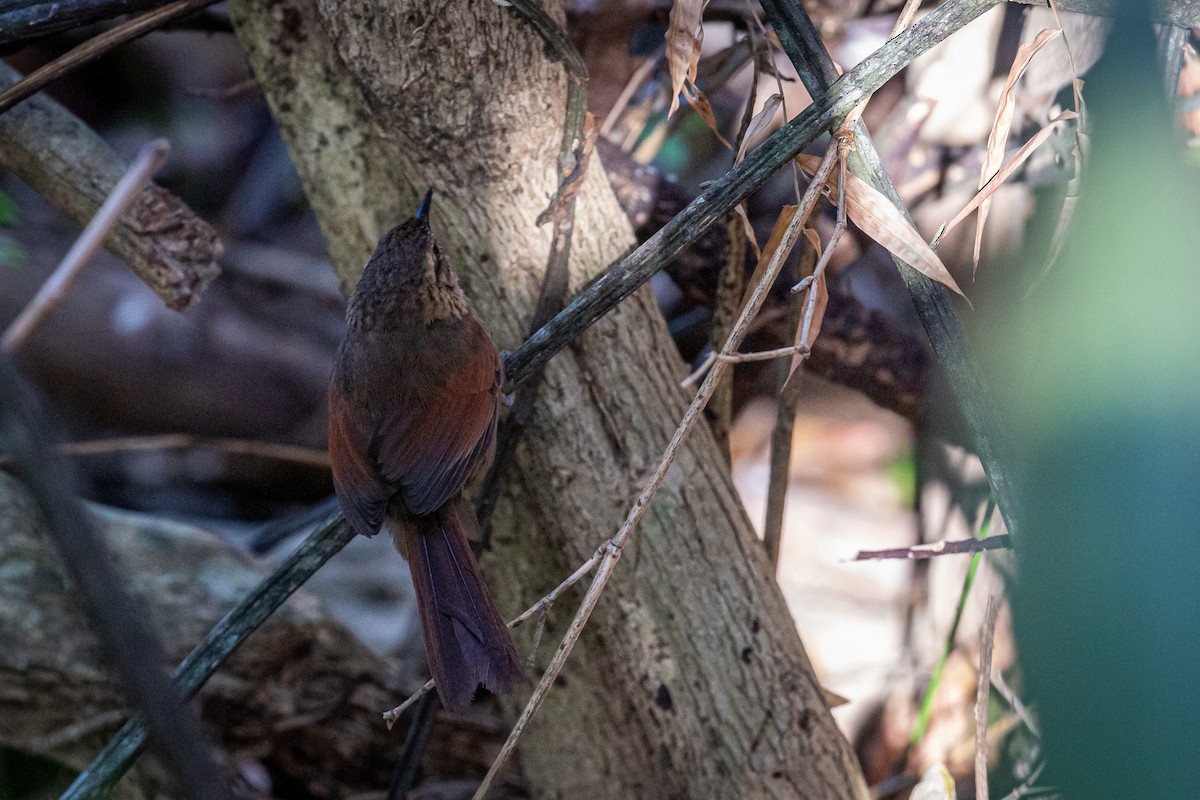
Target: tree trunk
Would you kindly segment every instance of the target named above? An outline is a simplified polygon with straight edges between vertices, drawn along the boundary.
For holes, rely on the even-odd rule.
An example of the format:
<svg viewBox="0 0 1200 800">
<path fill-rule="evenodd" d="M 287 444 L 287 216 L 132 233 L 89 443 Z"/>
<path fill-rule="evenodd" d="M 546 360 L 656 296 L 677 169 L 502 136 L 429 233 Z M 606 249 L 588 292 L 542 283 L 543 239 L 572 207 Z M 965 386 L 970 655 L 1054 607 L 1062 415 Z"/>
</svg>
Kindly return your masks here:
<svg viewBox="0 0 1200 800">
<path fill-rule="evenodd" d="M 412 213 L 425 187 L 436 186 L 431 224 L 499 347 L 514 349 L 525 333 L 547 259 L 552 231 L 534 222 L 554 193 L 566 87 L 562 66 L 549 61 L 543 41 L 512 10 L 481 0 L 428 4 L 414 1 L 238 0 L 230 11 L 318 216 L 344 289 L 351 288 L 381 233 Z M 699 430 L 673 469 L 557 685 L 521 741 L 522 764 L 538 797 L 762 797 L 865 798 L 865 786 L 849 747 L 835 727 L 767 562 L 710 435 Z M 505 480 L 485 569 L 503 612 L 513 616 L 548 591 L 613 534 L 673 432 L 688 399 L 677 383 L 685 372 L 649 290 L 644 288 L 557 357 L 548 370 L 535 414 Z M 634 239 L 595 158 L 579 195 L 571 265 L 571 290 L 575 291 L 628 249 Z M 539 664 L 545 664 L 581 593 L 575 592 L 551 613 Z M 508 704 L 511 713 L 533 686 L 529 683 Z M 531 632 L 517 635 L 522 650 L 531 647 Z"/>
</svg>

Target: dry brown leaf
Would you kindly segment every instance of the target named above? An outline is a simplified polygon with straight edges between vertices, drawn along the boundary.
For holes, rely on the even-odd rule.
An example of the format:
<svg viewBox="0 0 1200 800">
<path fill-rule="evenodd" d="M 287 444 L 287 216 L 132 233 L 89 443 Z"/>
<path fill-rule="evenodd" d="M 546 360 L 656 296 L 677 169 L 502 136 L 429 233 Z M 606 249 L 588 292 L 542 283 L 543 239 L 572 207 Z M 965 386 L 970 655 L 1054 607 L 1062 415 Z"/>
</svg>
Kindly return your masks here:
<svg viewBox="0 0 1200 800">
<path fill-rule="evenodd" d="M 753 289 L 759 282 L 766 267 L 778 249 L 784 235 L 798 209 L 798 205 L 784 205 L 781 210 L 768 241 L 758 259 L 754 272 L 746 285 L 741 304 L 744 305 Z"/>
<path fill-rule="evenodd" d="M 672 83 L 672 98 L 668 116 L 673 115 L 679 104 L 679 96 L 686 84 L 695 80 L 697 67 L 703 39 L 702 15 L 705 4 L 704 0 L 675 0 L 670 11 L 668 28 L 665 36 L 666 52 Z"/>
<path fill-rule="evenodd" d="M 756 235 L 745 209 L 745 202 L 737 204 L 734 208 L 734 211 L 740 218 L 748 241 L 754 251 L 756 259 L 761 261 L 762 257 L 762 252 L 757 242 Z"/>
<path fill-rule="evenodd" d="M 775 93 L 765 101 L 761 110 L 753 116 L 742 138 L 741 144 L 735 156 L 734 162 L 735 166 L 742 161 L 751 144 L 757 140 L 772 122 L 782 102 L 782 94 Z"/>
<path fill-rule="evenodd" d="M 1075 114 L 1084 115 L 1082 93 L 1083 82 L 1079 77 L 1079 72 L 1068 40 L 1064 33 L 1063 38 L 1064 48 L 1067 54 L 1073 79 L 1072 83 Z M 1060 32 L 1065 29 L 1055 0 L 1048 0 L 1048 6 L 1052 12 Z"/>
<path fill-rule="evenodd" d="M 814 228 L 806 226 L 803 230 L 803 234 L 805 235 L 813 249 L 818 254 L 822 253 L 822 247 L 819 232 L 814 229 Z"/>
<path fill-rule="evenodd" d="M 860 178 L 847 171 L 845 191 L 848 216 L 864 233 L 902 261 L 931 279 L 941 283 L 966 298 L 937 255 L 891 201 Z M 795 159 L 805 169 L 812 173 L 820 166 L 821 158 L 802 154 Z M 827 182 L 831 191 L 836 192 L 838 176 L 833 173 Z"/>
<path fill-rule="evenodd" d="M 685 85 L 684 91 L 691 106 L 723 145 L 727 148 L 732 149 L 732 147 L 726 138 L 720 132 L 710 103 L 704 94 L 689 80 Z"/>
<path fill-rule="evenodd" d="M 1024 72 L 1033 56 L 1047 43 L 1063 34 L 1061 29 L 1043 29 L 1032 41 L 1020 46 L 1010 70 L 1001 93 L 995 119 L 990 132 L 981 170 L 979 186 L 984 187 L 999 170 L 1002 164 L 1015 110 L 1015 84 Z M 979 206 L 973 255 L 973 270 L 977 270 L 980 259 L 983 231 L 990 208 L 990 201 L 986 199 Z"/>
<path fill-rule="evenodd" d="M 1010 160 L 990 179 L 961 211 L 942 229 L 940 236 L 944 237 L 977 208 L 981 208 L 1012 174 L 1053 132 L 1064 121 L 1077 118 L 1076 113 L 1067 111 L 1060 115 L 1045 126 L 1018 150 Z"/>
</svg>

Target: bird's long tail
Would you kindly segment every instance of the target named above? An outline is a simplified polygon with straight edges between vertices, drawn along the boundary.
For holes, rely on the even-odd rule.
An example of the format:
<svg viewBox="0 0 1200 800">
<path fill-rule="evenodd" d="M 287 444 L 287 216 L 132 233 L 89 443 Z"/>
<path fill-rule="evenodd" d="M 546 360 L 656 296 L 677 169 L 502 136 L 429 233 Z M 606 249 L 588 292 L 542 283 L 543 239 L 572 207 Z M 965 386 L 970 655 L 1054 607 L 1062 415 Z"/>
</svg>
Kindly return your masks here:
<svg viewBox="0 0 1200 800">
<path fill-rule="evenodd" d="M 513 640 L 481 577 L 468 540 L 477 538 L 478 524 L 472 508 L 460 497 L 453 499 L 435 513 L 417 518 L 389 511 L 388 524 L 397 547 L 409 562 L 417 597 L 429 666 L 443 704 L 452 711 L 462 711 L 471 703 L 480 684 L 494 693 L 506 693 L 520 673 L 520 663 Z"/>
</svg>

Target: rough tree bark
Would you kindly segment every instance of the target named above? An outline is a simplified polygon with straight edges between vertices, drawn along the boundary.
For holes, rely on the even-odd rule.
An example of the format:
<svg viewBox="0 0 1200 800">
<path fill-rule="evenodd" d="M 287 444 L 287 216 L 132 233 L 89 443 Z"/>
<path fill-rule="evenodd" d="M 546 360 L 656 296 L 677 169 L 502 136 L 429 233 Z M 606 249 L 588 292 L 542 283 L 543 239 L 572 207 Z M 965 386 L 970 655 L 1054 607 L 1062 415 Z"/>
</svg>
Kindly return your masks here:
<svg viewBox="0 0 1200 800">
<path fill-rule="evenodd" d="M 372 0 L 237 0 L 230 12 L 314 206 L 344 288 L 352 287 L 379 234 L 413 212 L 419 193 L 434 185 L 433 228 L 499 346 L 513 349 L 526 329 L 548 254 L 551 231 L 534 223 L 554 192 L 566 87 L 562 67 L 549 61 L 542 42 L 510 9 L 478 0 L 434 4 Z M 837 730 L 764 556 L 709 433 L 701 430 L 675 467 L 556 688 L 522 740 L 522 760 L 531 785 L 540 797 L 763 797 L 864 798 L 867 791 L 848 745 Z M 673 432 L 687 401 L 677 382 L 685 372 L 649 291 L 644 288 L 553 361 L 536 412 L 508 475 L 485 568 L 503 611 L 514 615 L 551 588 L 614 532 Z M 595 159 L 579 196 L 572 261 L 572 292 L 620 255 L 634 238 Z M 561 634 L 575 593 L 550 615 L 547 642 Z M 528 631 L 517 638 L 522 649 L 531 646 Z"/>
</svg>

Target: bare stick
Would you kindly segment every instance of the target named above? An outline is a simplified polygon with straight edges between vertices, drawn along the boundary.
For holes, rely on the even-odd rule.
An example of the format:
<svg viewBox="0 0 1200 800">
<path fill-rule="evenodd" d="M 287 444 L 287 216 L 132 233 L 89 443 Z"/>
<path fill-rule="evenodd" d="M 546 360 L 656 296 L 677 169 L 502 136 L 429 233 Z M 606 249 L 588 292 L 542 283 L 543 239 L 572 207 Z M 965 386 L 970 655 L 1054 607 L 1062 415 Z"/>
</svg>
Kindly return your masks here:
<svg viewBox="0 0 1200 800">
<path fill-rule="evenodd" d="M 765 361 L 783 357 L 806 353 L 808 348 L 802 345 L 794 345 L 765 351 L 760 351 L 748 353 L 716 354 L 715 359 L 727 363 L 740 363 Z"/>
<path fill-rule="evenodd" d="M 650 480 L 635 502 L 622 526 L 603 549 L 603 556 L 592 583 L 547 669 L 501 750 L 474 796 L 475 800 L 482 800 L 499 770 L 513 751 L 523 732 L 563 667 L 614 571 L 624 548 L 650 504 L 674 460 L 701 416 L 728 364 L 717 359 L 685 414 Z M 774 282 L 782 265 L 821 195 L 821 187 L 836 162 L 836 149 L 830 148 L 781 240 L 780 244 L 760 280 L 751 293 L 722 350 L 725 355 L 733 354 L 742 341 Z"/>
<path fill-rule="evenodd" d="M 964 540 L 947 540 L 934 543 L 917 545 L 909 547 L 871 551 L 859 551 L 850 561 L 897 559 L 920 560 L 951 554 L 973 554 L 985 551 L 1012 548 L 1010 534 L 1001 534 L 989 537 Z"/>
<path fill-rule="evenodd" d="M 790 365 L 783 364 L 778 367 L 777 409 L 770 440 L 769 473 L 766 503 L 763 525 L 763 543 L 771 565 L 772 576 L 777 574 L 782 542 L 782 536 L 787 494 L 790 482 L 790 468 L 793 432 L 797 408 L 803 385 L 801 381 L 790 379 Z M 803 314 L 802 302 L 798 299 L 788 304 L 786 326 L 788 340 L 796 341 Z M 817 254 L 811 244 L 802 250 L 799 267 L 799 274 L 810 272 L 815 266 Z"/>
<path fill-rule="evenodd" d="M 413 705 L 435 687 L 435 681 L 431 678 L 420 689 L 405 700 L 399 705 L 383 714 L 383 718 L 389 730 L 392 728 L 403 712 Z"/>
<path fill-rule="evenodd" d="M 134 161 L 50 277 L 0 338 L 0 348 L 11 354 L 17 349 L 40 320 L 57 302 L 78 273 L 94 255 L 120 218 L 138 197 L 149 178 L 159 169 L 169 155 L 170 148 L 166 140 L 156 139 L 143 146 Z"/>
<path fill-rule="evenodd" d="M 794 345 L 786 347 L 748 353 L 735 353 L 729 354 L 710 352 L 696 369 L 685 378 L 679 385 L 683 388 L 687 388 L 697 383 L 704 374 L 712 365 L 716 361 L 733 364 L 739 363 L 758 362 L 799 354 L 808 355 L 808 348 L 803 345 Z"/>
<path fill-rule="evenodd" d="M 977 800 L 988 800 L 987 765 L 987 721 L 991 666 L 995 628 L 1000 605 L 994 596 L 989 596 L 981 633 L 977 695 L 975 707 L 976 738 L 975 761 L 975 783 Z"/>
<path fill-rule="evenodd" d="M 98 58 L 117 46 L 143 35 L 173 19 L 212 4 L 218 0 L 175 0 L 177 1 L 156 9 L 114 27 L 76 47 L 30 74 L 0 94 L 0 114 L 39 91 L 48 84 L 70 72 Z"/>
</svg>

